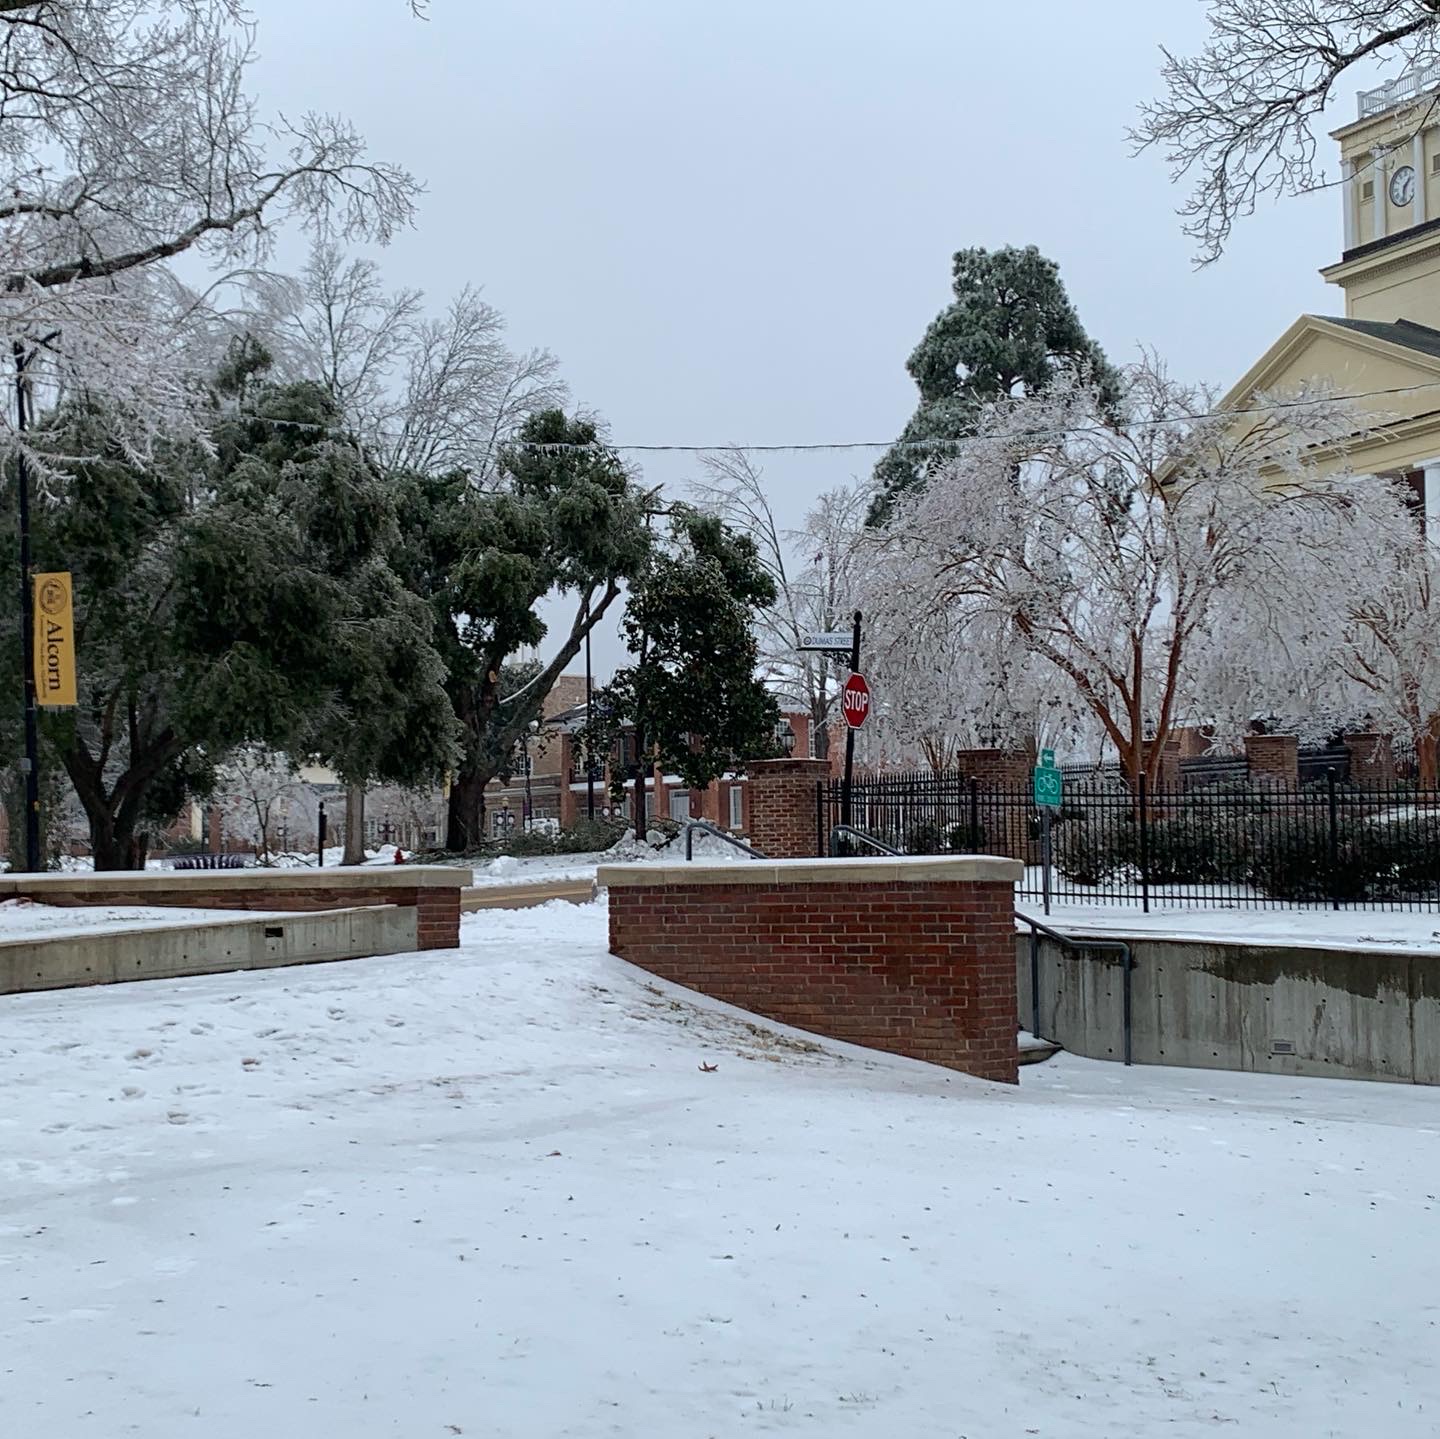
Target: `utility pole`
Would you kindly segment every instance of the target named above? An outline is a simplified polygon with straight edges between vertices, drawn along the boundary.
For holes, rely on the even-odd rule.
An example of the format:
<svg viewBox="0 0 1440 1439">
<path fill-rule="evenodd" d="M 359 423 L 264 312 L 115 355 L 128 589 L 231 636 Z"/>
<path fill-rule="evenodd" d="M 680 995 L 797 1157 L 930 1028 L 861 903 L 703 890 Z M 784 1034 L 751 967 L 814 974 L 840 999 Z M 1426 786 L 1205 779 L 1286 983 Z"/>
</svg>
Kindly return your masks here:
<svg viewBox="0 0 1440 1439">
<path fill-rule="evenodd" d="M 586 736 L 585 754 L 587 793 L 587 819 L 593 822 L 595 815 L 594 764 L 593 759 L 592 696 L 591 635 L 589 599 L 586 604 L 585 653 L 585 714 Z"/>
<path fill-rule="evenodd" d="M 25 810 L 24 825 L 25 867 L 28 872 L 39 872 L 42 867 L 40 847 L 38 711 L 34 667 L 34 631 L 32 565 L 30 534 L 30 479 L 23 438 L 28 426 L 27 391 L 25 372 L 26 357 L 22 345 L 18 341 L 14 347 L 16 374 L 17 431 L 21 437 L 17 458 L 17 471 L 21 605 L 20 612 L 25 754 L 21 764 L 25 780 Z"/>
</svg>

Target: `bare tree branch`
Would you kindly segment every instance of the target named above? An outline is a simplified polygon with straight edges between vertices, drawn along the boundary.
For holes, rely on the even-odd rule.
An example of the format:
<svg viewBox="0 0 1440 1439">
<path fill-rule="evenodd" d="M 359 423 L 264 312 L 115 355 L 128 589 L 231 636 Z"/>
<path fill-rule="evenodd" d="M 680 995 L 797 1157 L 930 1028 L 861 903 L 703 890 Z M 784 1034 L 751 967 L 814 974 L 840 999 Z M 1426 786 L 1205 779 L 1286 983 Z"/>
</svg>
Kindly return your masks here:
<svg viewBox="0 0 1440 1439">
<path fill-rule="evenodd" d="M 1175 180 L 1191 179 L 1193 189 L 1180 210 L 1186 232 L 1198 242 L 1197 262 L 1209 264 L 1222 253 L 1236 220 L 1250 214 L 1264 194 L 1300 194 L 1324 184 L 1313 126 L 1333 98 L 1340 79 L 1370 60 L 1393 61 L 1410 68 L 1440 59 L 1440 0 L 1215 0 L 1209 9 L 1211 37 L 1199 55 L 1187 57 L 1163 50 L 1164 96 L 1141 106 L 1141 122 L 1130 135 L 1138 149 L 1159 148 L 1164 154 Z"/>
</svg>

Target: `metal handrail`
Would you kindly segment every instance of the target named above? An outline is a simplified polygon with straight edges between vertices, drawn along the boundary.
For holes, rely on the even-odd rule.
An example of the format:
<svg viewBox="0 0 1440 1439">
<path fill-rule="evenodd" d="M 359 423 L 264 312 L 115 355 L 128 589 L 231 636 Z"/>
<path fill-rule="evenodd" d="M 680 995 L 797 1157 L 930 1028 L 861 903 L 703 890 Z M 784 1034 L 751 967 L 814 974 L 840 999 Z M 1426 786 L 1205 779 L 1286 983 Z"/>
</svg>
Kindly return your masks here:
<svg viewBox="0 0 1440 1439">
<path fill-rule="evenodd" d="M 1132 975 L 1134 960 L 1130 944 L 1119 940 L 1084 939 L 1064 934 L 1016 909 L 1014 919 L 1029 926 L 1032 998 L 1032 1035 L 1040 1039 L 1039 954 L 1039 939 L 1041 935 L 1067 948 L 1118 952 L 1122 961 L 1123 1063 L 1132 1064 L 1133 1034 L 1133 994 Z M 853 826 L 841 824 L 830 830 L 829 853 L 834 856 L 837 840 L 843 835 L 890 856 L 905 857 L 904 852 Z"/>
<path fill-rule="evenodd" d="M 834 858 L 837 838 L 845 836 L 863 843 L 888 856 L 904 857 L 904 852 L 877 839 L 868 833 L 846 824 L 842 824 L 834 826 L 830 832 L 828 848 L 830 856 Z"/>
<path fill-rule="evenodd" d="M 1134 960 L 1130 944 L 1119 940 L 1083 939 L 1062 933 L 1016 909 L 1015 919 L 1030 927 L 1030 953 L 1032 1000 L 1032 1035 L 1038 1039 L 1043 1037 L 1039 1031 L 1040 1014 L 1039 975 L 1039 939 L 1041 935 L 1067 948 L 1119 952 L 1122 964 L 1123 1059 L 1125 1065 L 1132 1064 L 1132 975 Z"/>
<path fill-rule="evenodd" d="M 711 835 L 742 851 L 753 859 L 766 859 L 765 855 L 748 844 L 705 820 L 686 819 L 679 822 L 684 826 L 686 835 L 685 856 L 687 862 L 693 861 L 693 847 L 694 835 L 697 830 Z"/>
</svg>

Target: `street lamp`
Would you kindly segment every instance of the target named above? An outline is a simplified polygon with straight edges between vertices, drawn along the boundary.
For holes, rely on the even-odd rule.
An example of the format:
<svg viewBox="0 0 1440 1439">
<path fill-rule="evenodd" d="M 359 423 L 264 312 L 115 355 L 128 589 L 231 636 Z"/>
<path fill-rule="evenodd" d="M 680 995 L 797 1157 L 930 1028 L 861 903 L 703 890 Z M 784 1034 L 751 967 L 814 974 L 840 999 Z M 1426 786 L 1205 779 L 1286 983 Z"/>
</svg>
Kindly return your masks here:
<svg viewBox="0 0 1440 1439">
<path fill-rule="evenodd" d="M 525 775 L 525 830 L 529 829 L 533 822 L 533 795 L 529 746 L 530 739 L 539 733 L 539 720 L 532 720 L 529 724 L 527 733 L 522 734 L 522 752 Z"/>
<path fill-rule="evenodd" d="M 777 731 L 776 738 L 779 745 L 786 757 L 792 756 L 796 747 L 797 737 L 788 720 L 782 719 L 781 726 Z"/>
</svg>

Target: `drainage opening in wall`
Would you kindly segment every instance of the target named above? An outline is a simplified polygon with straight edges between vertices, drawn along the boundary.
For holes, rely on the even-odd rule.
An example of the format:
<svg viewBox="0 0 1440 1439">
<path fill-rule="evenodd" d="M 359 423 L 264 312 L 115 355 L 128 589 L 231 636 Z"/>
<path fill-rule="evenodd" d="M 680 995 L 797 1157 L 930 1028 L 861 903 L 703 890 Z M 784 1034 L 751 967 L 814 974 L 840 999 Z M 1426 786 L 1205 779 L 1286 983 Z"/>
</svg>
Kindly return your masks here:
<svg viewBox="0 0 1440 1439">
<path fill-rule="evenodd" d="M 1294 1055 L 1296 1051 L 1294 1041 L 1286 1039 L 1276 1039 L 1272 1041 L 1271 1052 L 1276 1055 Z"/>
<path fill-rule="evenodd" d="M 268 939 L 279 939 L 284 937 L 284 929 L 280 926 L 267 926 L 264 931 L 264 937 Z"/>
</svg>

